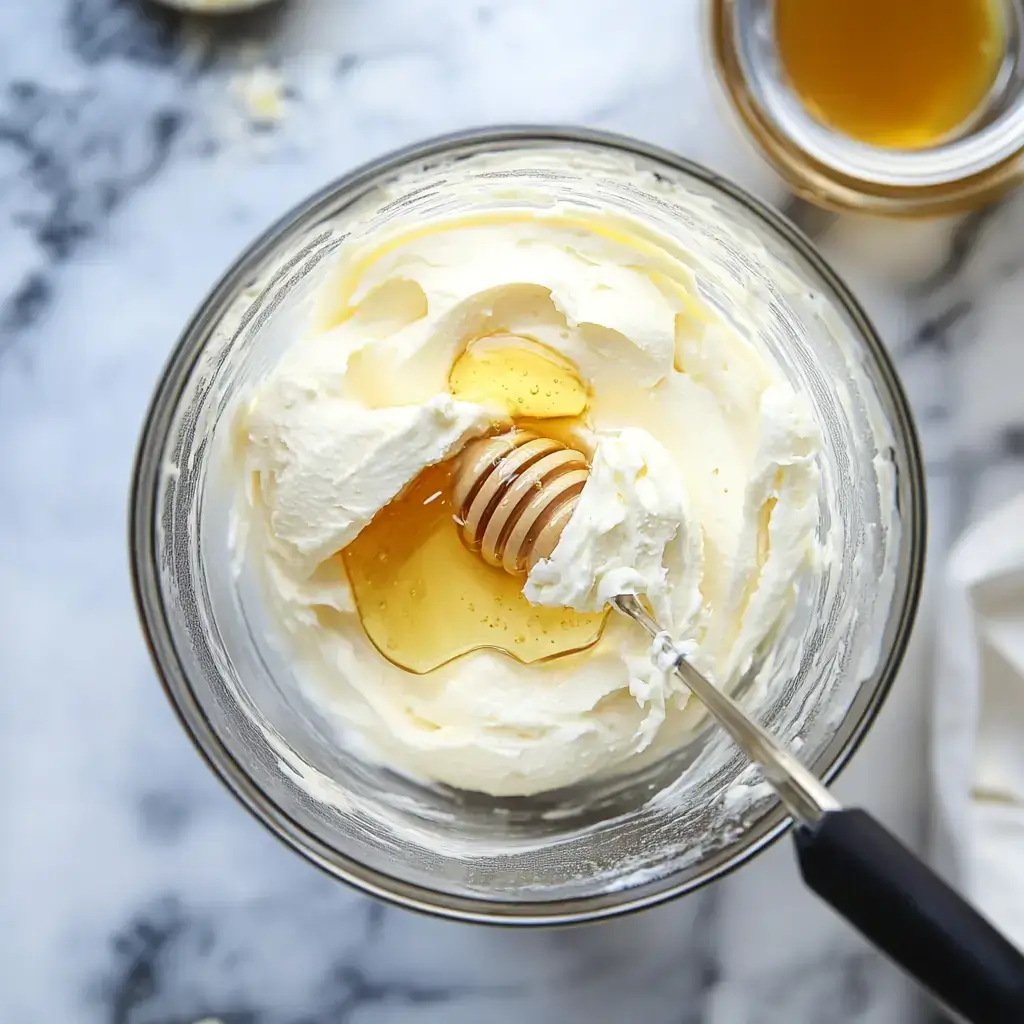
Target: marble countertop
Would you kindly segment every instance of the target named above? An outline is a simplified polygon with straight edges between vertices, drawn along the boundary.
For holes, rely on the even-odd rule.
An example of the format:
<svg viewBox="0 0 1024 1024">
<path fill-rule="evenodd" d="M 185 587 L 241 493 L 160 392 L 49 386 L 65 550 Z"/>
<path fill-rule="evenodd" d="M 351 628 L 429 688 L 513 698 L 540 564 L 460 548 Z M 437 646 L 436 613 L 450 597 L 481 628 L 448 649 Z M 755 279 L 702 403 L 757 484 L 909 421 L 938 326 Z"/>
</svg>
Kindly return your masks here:
<svg viewBox="0 0 1024 1024">
<path fill-rule="evenodd" d="M 187 1024 L 209 1017 L 231 1024 L 644 1021 L 648 1024 L 895 1024 L 927 1018 L 907 981 L 799 886 L 787 842 L 690 899 L 611 924 L 567 931 L 514 933 L 439 922 L 380 905 L 337 885 L 285 849 L 239 807 L 194 754 L 157 684 L 137 626 L 126 567 L 125 512 L 133 447 L 154 381 L 183 323 L 230 258 L 280 213 L 328 180 L 394 147 L 443 131 L 503 122 L 575 123 L 630 133 L 710 165 L 784 208 L 809 230 L 864 302 L 897 359 L 918 415 L 929 469 L 932 570 L 963 521 L 1021 482 L 1024 430 L 1018 374 L 1006 372 L 1024 310 L 1024 195 L 956 221 L 896 225 L 820 214 L 795 201 L 740 137 L 711 93 L 695 0 L 298 0 L 247 18 L 208 22 L 163 14 L 143 0 L 5 0 L 0 11 L 0 840 L 0 1021 L 15 1023 Z M 864 804 L 920 849 L 928 814 L 925 744 L 930 615 L 927 600 L 907 664 L 876 726 L 836 788 L 842 798 Z"/>
</svg>

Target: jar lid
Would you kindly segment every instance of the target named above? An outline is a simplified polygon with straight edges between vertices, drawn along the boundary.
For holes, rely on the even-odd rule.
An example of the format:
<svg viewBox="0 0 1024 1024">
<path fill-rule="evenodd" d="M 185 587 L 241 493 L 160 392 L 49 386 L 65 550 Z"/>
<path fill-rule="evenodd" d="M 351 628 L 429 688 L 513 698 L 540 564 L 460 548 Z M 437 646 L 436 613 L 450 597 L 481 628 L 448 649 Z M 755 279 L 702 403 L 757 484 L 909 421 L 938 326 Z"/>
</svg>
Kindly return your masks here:
<svg viewBox="0 0 1024 1024">
<path fill-rule="evenodd" d="M 1019 182 L 1024 148 L 1024 36 L 1018 4 L 1002 0 L 1005 52 L 984 108 L 951 137 L 923 149 L 891 149 L 866 144 L 834 130 L 811 116 L 785 78 L 775 39 L 772 0 L 710 0 L 708 29 L 713 57 L 725 92 L 759 147 L 801 197 L 832 209 L 854 209 L 897 216 L 938 214 L 970 209 L 996 198 Z"/>
</svg>

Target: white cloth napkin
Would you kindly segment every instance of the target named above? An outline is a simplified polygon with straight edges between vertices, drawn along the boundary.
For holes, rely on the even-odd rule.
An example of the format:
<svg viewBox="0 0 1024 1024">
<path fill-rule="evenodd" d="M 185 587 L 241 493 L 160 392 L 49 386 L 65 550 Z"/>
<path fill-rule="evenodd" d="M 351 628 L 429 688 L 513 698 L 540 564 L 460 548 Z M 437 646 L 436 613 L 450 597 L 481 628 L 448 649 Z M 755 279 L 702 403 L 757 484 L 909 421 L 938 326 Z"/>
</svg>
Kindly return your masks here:
<svg viewBox="0 0 1024 1024">
<path fill-rule="evenodd" d="M 1011 940 L 1024 950 L 1024 493 L 971 527 L 955 546 L 948 562 L 940 616 L 930 757 L 935 786 L 935 833 L 937 855 L 953 881 Z"/>
</svg>

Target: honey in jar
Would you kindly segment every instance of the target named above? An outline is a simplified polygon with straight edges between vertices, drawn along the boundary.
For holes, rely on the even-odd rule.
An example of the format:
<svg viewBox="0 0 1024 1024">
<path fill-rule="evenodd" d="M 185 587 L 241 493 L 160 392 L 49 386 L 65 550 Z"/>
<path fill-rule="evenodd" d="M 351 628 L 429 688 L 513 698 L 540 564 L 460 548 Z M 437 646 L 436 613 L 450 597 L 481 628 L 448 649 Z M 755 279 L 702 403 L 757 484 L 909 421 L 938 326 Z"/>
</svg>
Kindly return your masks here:
<svg viewBox="0 0 1024 1024">
<path fill-rule="evenodd" d="M 970 121 L 983 107 L 999 73 L 1004 54 L 1006 29 L 1000 0 L 774 0 L 774 23 L 777 51 L 788 82 L 812 117 L 852 138 L 875 146 L 903 149 L 925 148 L 944 140 Z"/>
</svg>

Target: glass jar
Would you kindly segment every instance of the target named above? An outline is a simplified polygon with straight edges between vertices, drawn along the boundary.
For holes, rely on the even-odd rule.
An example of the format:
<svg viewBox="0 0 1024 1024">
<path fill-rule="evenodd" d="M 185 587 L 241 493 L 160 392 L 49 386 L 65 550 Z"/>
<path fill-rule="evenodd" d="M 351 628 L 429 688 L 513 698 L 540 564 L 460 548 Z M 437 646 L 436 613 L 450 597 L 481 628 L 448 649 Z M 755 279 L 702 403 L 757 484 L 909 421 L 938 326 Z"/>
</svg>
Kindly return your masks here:
<svg viewBox="0 0 1024 1024">
<path fill-rule="evenodd" d="M 1020 6 L 1007 0 L 993 0 L 1003 7 L 1005 54 L 984 108 L 960 131 L 928 148 L 905 150 L 876 147 L 853 140 L 812 118 L 785 79 L 775 41 L 772 0 L 708 0 L 706 29 L 716 70 L 726 97 L 757 146 L 798 195 L 820 206 L 894 216 L 919 216 L 957 213 L 993 201 L 1020 182 L 1024 147 L 1024 45 Z"/>
<path fill-rule="evenodd" d="M 276 834 L 332 875 L 404 905 L 462 919 L 519 923 L 577 922 L 632 910 L 693 890 L 743 862 L 780 835 L 789 821 L 768 787 L 713 724 L 706 722 L 683 749 L 641 772 L 535 797 L 502 799 L 417 783 L 344 749 L 302 691 L 256 595 L 230 571 L 229 514 L 235 492 L 223 460 L 234 402 L 274 363 L 308 313 L 343 238 L 408 228 L 434 218 L 516 207 L 602 209 L 622 214 L 687 248 L 701 295 L 741 330 L 755 332 L 811 402 L 824 434 L 819 534 L 834 553 L 800 594 L 794 613 L 736 691 L 739 700 L 822 777 L 829 780 L 849 757 L 878 710 L 903 654 L 918 598 L 923 564 L 925 517 L 921 462 L 907 404 L 886 352 L 853 297 L 801 234 L 759 201 L 693 163 L 622 138 L 583 131 L 518 129 L 459 135 L 407 150 L 351 173 L 273 225 L 227 272 L 189 324 L 163 372 L 141 439 L 132 496 L 131 553 L 138 607 L 159 674 L 196 747 L 239 799 Z"/>
</svg>

